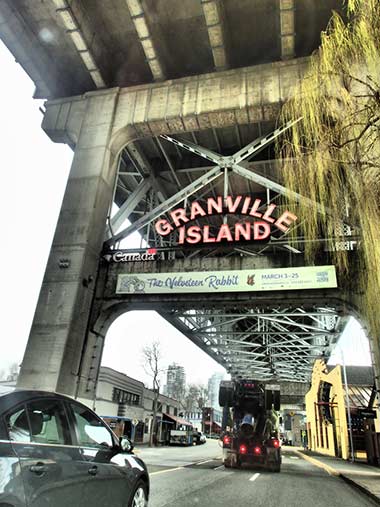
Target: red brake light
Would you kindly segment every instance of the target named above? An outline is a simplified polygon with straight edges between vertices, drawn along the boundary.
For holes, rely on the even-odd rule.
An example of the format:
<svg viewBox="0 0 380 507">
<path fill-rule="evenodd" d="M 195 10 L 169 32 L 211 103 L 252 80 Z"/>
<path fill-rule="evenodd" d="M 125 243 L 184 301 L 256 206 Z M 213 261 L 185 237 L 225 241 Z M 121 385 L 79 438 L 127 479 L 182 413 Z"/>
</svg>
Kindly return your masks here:
<svg viewBox="0 0 380 507">
<path fill-rule="evenodd" d="M 230 443 L 230 437 L 227 435 L 226 434 L 223 438 L 223 441 L 224 445 L 229 445 Z"/>
<path fill-rule="evenodd" d="M 239 449 L 239 453 L 242 454 L 246 454 L 247 452 L 247 447 L 244 445 L 240 445 Z"/>
<path fill-rule="evenodd" d="M 261 454 L 261 448 L 259 446 L 255 446 L 254 449 L 254 454 Z"/>
<path fill-rule="evenodd" d="M 275 448 L 279 448 L 280 446 L 280 441 L 278 439 L 274 439 L 273 441 L 273 445 Z"/>
</svg>

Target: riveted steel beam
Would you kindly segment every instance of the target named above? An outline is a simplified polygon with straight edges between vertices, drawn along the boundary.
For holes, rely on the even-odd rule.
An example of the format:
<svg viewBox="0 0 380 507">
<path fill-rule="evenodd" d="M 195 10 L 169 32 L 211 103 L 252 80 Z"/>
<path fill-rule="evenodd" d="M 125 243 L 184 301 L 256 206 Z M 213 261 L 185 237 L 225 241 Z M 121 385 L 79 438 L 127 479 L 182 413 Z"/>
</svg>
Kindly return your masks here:
<svg viewBox="0 0 380 507">
<path fill-rule="evenodd" d="M 111 228 L 116 231 L 120 228 L 125 221 L 135 209 L 141 200 L 148 192 L 152 187 L 152 177 L 148 177 L 141 182 L 129 196 L 117 212 L 111 219 Z"/>
<path fill-rule="evenodd" d="M 209 161 L 213 162 L 213 163 L 222 167 L 225 167 L 226 162 L 226 158 L 219 154 L 214 152 L 207 148 L 200 146 L 189 141 L 183 141 L 172 137 L 167 135 L 161 135 L 160 137 L 172 143 L 177 146 L 182 148 Z"/>
<path fill-rule="evenodd" d="M 183 189 L 158 206 L 153 210 L 140 219 L 137 220 L 127 228 L 115 235 L 106 242 L 107 246 L 112 246 L 132 233 L 139 230 L 153 221 L 158 218 L 161 214 L 165 213 L 184 200 L 220 176 L 222 173 L 219 167 L 216 167 L 199 178 Z"/>
<path fill-rule="evenodd" d="M 276 129 L 272 132 L 266 136 L 262 136 L 250 143 L 246 146 L 234 154 L 232 158 L 234 164 L 240 164 L 242 161 L 259 153 L 274 141 L 281 135 L 288 130 L 294 125 L 299 122 L 303 118 L 299 118 L 295 120 L 289 121 L 284 125 Z"/>
</svg>

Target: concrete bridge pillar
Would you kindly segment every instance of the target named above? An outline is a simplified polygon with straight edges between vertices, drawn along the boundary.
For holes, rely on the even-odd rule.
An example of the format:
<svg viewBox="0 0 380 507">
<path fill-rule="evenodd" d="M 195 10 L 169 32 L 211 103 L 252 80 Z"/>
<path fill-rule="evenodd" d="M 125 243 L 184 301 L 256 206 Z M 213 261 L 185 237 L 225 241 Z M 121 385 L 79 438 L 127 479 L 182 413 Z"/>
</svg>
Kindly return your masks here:
<svg viewBox="0 0 380 507">
<path fill-rule="evenodd" d="M 58 140 L 75 144 L 75 154 L 43 282 L 33 323 L 23 361 L 18 382 L 18 387 L 53 390 L 75 396 L 77 389 L 77 382 L 93 298 L 99 263 L 99 254 L 102 248 L 108 212 L 112 197 L 116 169 L 109 148 L 109 143 L 118 94 L 118 88 L 105 93 L 87 94 L 85 100 L 79 101 L 76 107 L 81 108 L 80 122 L 76 122 L 76 127 L 65 124 L 52 126 L 56 132 L 61 131 L 66 137 Z"/>
</svg>

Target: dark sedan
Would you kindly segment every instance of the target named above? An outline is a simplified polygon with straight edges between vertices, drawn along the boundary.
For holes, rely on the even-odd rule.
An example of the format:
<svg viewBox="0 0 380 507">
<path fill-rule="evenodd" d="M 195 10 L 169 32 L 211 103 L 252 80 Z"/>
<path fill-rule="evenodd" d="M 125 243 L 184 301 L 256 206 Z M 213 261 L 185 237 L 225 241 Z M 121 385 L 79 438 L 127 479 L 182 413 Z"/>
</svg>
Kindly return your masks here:
<svg viewBox="0 0 380 507">
<path fill-rule="evenodd" d="M 16 390 L 12 392 L 0 393 L 0 505 L 10 507 L 26 506 L 31 507 L 72 507 L 86 505 L 93 507 L 109 505 L 113 507 L 144 507 L 148 505 L 149 485 L 148 473 L 144 462 L 131 452 L 132 446 L 127 439 L 118 440 L 112 431 L 94 412 L 84 405 L 68 397 L 54 393 L 28 390 Z"/>
</svg>

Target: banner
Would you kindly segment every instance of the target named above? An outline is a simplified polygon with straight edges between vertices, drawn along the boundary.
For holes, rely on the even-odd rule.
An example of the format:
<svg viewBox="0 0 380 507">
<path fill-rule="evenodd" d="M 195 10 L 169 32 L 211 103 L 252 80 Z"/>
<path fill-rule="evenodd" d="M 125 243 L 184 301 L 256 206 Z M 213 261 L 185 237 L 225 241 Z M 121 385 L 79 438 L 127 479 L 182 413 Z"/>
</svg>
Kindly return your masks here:
<svg viewBox="0 0 380 507">
<path fill-rule="evenodd" d="M 124 294 L 200 293 L 262 291 L 331 288 L 337 287 L 335 266 L 313 266 L 307 267 L 241 270 L 198 272 L 170 273 L 148 273 L 122 274 L 118 276 L 116 293 Z"/>
</svg>

